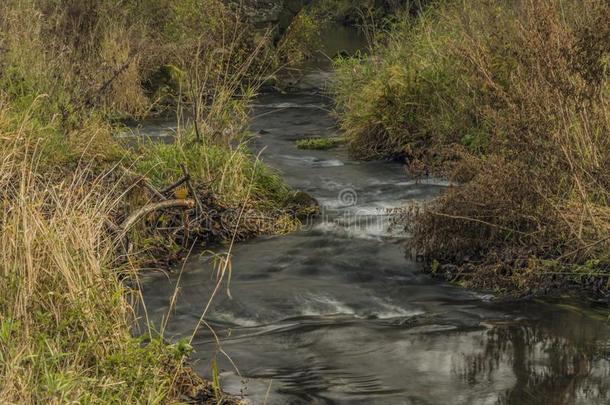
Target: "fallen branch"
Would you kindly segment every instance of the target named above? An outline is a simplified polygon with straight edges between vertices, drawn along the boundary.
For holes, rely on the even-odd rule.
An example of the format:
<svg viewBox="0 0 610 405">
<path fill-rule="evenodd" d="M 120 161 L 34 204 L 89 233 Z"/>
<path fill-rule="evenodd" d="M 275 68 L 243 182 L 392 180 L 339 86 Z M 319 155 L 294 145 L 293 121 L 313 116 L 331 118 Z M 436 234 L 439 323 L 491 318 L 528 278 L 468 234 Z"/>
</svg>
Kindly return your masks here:
<svg viewBox="0 0 610 405">
<path fill-rule="evenodd" d="M 187 175 L 177 181 L 167 187 L 160 192 L 165 195 L 166 195 L 186 182 L 190 180 L 190 177 Z"/>
<path fill-rule="evenodd" d="M 99 96 L 103 94 L 110 85 L 123 73 L 124 73 L 131 64 L 135 58 L 136 53 L 132 53 L 134 54 L 129 55 L 125 63 L 115 71 L 111 77 L 103 83 L 101 87 L 96 91 L 94 95 L 88 102 L 92 102 L 96 100 Z"/>
<path fill-rule="evenodd" d="M 568 253 L 562 255 L 558 258 L 557 259 L 558 261 L 567 257 L 575 254 L 583 250 L 585 250 L 589 249 L 606 241 L 610 240 L 610 236 L 609 236 L 598 240 L 594 242 L 578 248 Z"/>
<path fill-rule="evenodd" d="M 175 199 L 173 200 L 167 200 L 155 203 L 152 203 L 145 206 L 133 213 L 122 223 L 121 228 L 122 232 L 125 233 L 131 228 L 143 217 L 152 212 L 165 209 L 174 208 L 192 209 L 195 205 L 194 201 L 190 199 Z"/>
<path fill-rule="evenodd" d="M 487 226 L 500 229 L 505 231 L 528 236 L 532 234 L 513 229 L 500 225 L 495 224 L 475 218 L 463 216 L 447 214 L 435 211 L 429 210 L 428 212 L 433 215 L 439 216 L 451 219 L 460 220 L 479 223 Z"/>
</svg>

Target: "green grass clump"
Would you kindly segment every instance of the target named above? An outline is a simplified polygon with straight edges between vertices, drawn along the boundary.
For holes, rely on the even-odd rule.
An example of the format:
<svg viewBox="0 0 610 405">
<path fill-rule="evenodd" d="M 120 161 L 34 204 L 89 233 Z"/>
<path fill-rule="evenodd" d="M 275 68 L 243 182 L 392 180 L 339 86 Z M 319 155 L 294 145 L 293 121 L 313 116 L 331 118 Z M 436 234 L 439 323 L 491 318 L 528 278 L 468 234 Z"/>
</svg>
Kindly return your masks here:
<svg viewBox="0 0 610 405">
<path fill-rule="evenodd" d="M 251 153 L 243 143 L 231 148 L 206 141 L 197 142 L 191 132 L 179 137 L 174 144 L 164 144 L 153 142 L 148 142 L 141 145 L 141 157 L 137 160 L 135 168 L 138 172 L 148 176 L 160 189 L 183 177 L 181 165 L 185 165 L 195 184 L 205 186 L 225 206 L 238 206 L 246 202 L 257 207 L 272 208 L 282 208 L 291 194 L 291 190 L 279 176 Z"/>
<path fill-rule="evenodd" d="M 364 55 L 354 58 L 341 58 L 335 61 L 337 77 L 332 87 L 340 114 L 341 124 L 353 153 L 362 159 L 387 158 L 403 155 L 411 155 L 415 150 L 441 143 L 463 142 L 474 148 L 482 148 L 486 144 L 484 124 L 476 119 L 475 108 L 476 92 L 464 85 L 459 65 L 444 51 L 454 46 L 456 26 L 448 24 L 447 17 L 441 17 L 430 10 L 414 20 L 407 15 L 397 23 L 392 30 L 384 35 L 381 41 L 374 49 L 374 57 Z"/>
<path fill-rule="evenodd" d="M 300 139 L 296 141 L 296 146 L 300 149 L 321 150 L 325 150 L 333 148 L 345 143 L 345 138 L 341 136 L 335 137 L 316 137 Z"/>
</svg>

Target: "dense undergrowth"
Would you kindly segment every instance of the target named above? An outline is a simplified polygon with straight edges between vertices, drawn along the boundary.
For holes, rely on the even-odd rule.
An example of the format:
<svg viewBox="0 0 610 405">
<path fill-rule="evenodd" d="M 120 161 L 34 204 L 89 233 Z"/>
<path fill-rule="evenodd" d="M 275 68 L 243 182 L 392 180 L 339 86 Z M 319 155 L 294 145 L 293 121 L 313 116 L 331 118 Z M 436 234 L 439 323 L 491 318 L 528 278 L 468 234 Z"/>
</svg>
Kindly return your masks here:
<svg viewBox="0 0 610 405">
<path fill-rule="evenodd" d="M 216 403 L 224 397 L 220 389 L 200 380 L 186 367 L 189 343 L 166 344 L 158 333 L 140 329 L 143 337 L 133 337 L 138 290 L 125 285 L 137 286 L 137 268 L 149 261 L 176 257 L 193 243 L 290 231 L 299 223 L 291 210 L 292 191 L 244 147 L 248 105 L 270 66 L 275 63 L 265 34 L 253 35 L 247 23 L 217 0 L 106 1 L 86 0 L 6 0 L 0 4 L 0 282 L 0 397 L 7 403 L 73 402 L 96 403 L 164 403 L 182 400 Z M 120 125 L 126 118 L 139 120 L 152 114 L 176 112 L 181 127 L 173 144 L 120 142 L 114 135 L 125 130 Z M 152 204 L 170 207 L 162 211 L 145 211 Z M 189 179 L 176 187 L 168 187 L 182 178 Z"/>
<path fill-rule="evenodd" d="M 552 0 L 543 2 L 522 0 L 514 2 L 490 1 L 433 3 L 418 19 L 403 18 L 389 31 L 379 35 L 371 55 L 337 62 L 338 77 L 334 87 L 342 124 L 353 152 L 363 158 L 406 158 L 408 164 L 444 168 L 458 185 L 448 188 L 437 200 L 425 207 L 411 207 L 404 221 L 412 235 L 412 247 L 427 258 L 432 271 L 469 285 L 550 293 L 581 286 L 593 292 L 607 292 L 610 269 L 610 107 L 610 5 L 603 1 Z"/>
</svg>

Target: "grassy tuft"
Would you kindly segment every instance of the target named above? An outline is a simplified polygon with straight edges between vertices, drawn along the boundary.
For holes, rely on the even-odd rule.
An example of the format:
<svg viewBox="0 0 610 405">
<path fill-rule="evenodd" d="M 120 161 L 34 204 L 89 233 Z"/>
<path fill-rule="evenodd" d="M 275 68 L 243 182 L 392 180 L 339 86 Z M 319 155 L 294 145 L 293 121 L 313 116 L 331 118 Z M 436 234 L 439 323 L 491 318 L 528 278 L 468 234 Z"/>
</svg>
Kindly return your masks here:
<svg viewBox="0 0 610 405">
<path fill-rule="evenodd" d="M 185 164 L 195 184 L 202 184 L 218 198 L 220 203 L 229 206 L 237 206 L 246 202 L 259 207 L 274 208 L 282 208 L 292 192 L 281 178 L 252 154 L 243 143 L 230 149 L 210 142 L 197 143 L 192 130 L 177 138 L 174 144 L 164 144 L 153 142 L 146 142 L 141 145 L 141 156 L 135 165 L 138 172 L 147 176 L 160 188 L 180 179 L 183 175 L 181 164 Z"/>
<path fill-rule="evenodd" d="M 345 143 L 345 138 L 341 136 L 335 137 L 316 137 L 300 139 L 295 142 L 298 149 L 302 149 L 321 150 L 325 150 L 330 149 L 336 147 Z"/>
</svg>

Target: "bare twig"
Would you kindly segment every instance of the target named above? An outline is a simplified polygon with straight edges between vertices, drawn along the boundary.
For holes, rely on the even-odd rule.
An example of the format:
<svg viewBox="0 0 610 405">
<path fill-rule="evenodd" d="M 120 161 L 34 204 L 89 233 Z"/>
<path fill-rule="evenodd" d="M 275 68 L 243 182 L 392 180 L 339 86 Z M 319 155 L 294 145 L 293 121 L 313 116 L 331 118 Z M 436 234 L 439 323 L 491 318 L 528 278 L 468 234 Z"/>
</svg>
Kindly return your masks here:
<svg viewBox="0 0 610 405">
<path fill-rule="evenodd" d="M 485 225 L 503 230 L 508 232 L 512 232 L 523 235 L 530 235 L 524 232 L 513 229 L 485 221 L 478 219 L 470 217 L 456 215 L 452 215 L 433 211 L 429 211 L 430 214 L 447 218 L 479 223 Z"/>
<path fill-rule="evenodd" d="M 167 187 L 160 192 L 165 195 L 166 195 L 186 182 L 190 179 L 188 176 L 185 176 L 180 179 Z"/>
<path fill-rule="evenodd" d="M 557 260 L 560 260 L 567 257 L 575 254 L 583 250 L 586 250 L 602 243 L 606 241 L 610 240 L 610 236 L 606 237 L 598 240 L 594 242 L 578 248 L 570 252 L 564 254 L 560 256 Z"/>
<path fill-rule="evenodd" d="M 129 66 L 130 66 L 134 59 L 137 54 L 134 53 L 129 56 L 124 64 L 116 70 L 110 78 L 104 82 L 100 88 L 86 101 L 86 105 L 90 105 L 100 97 L 106 90 L 122 73 L 126 71 Z"/>
</svg>

